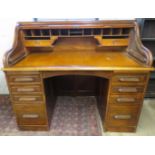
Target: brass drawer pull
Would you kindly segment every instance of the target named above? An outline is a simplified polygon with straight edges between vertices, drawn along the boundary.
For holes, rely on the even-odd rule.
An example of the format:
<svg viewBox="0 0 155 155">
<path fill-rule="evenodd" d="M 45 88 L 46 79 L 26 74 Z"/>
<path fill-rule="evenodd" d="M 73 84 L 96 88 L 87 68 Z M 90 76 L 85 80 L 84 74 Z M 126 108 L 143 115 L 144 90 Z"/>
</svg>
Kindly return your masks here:
<svg viewBox="0 0 155 155">
<path fill-rule="evenodd" d="M 116 98 L 117 102 L 135 102 L 137 100 L 134 98 L 117 98 L 117 100 Z"/>
<path fill-rule="evenodd" d="M 20 96 L 19 101 L 36 101 L 36 97 L 21 97 Z"/>
<path fill-rule="evenodd" d="M 137 88 L 131 88 L 127 87 L 129 88 L 118 88 L 118 91 L 121 92 L 138 92 Z"/>
<path fill-rule="evenodd" d="M 131 115 L 114 115 L 114 119 L 123 119 L 124 120 L 131 119 Z"/>
<path fill-rule="evenodd" d="M 34 81 L 34 79 L 30 77 L 22 77 L 20 78 L 15 78 L 15 80 L 13 81 L 18 82 L 24 82 L 25 81 L 30 82 Z"/>
<path fill-rule="evenodd" d="M 119 78 L 119 81 L 124 82 L 139 82 L 141 80 L 139 78 L 135 77 L 123 77 Z"/>
<path fill-rule="evenodd" d="M 32 88 L 18 88 L 17 91 L 20 92 L 32 92 L 36 89 Z"/>
<path fill-rule="evenodd" d="M 23 113 L 22 118 L 39 118 L 39 115 L 37 114 L 24 114 Z"/>
</svg>

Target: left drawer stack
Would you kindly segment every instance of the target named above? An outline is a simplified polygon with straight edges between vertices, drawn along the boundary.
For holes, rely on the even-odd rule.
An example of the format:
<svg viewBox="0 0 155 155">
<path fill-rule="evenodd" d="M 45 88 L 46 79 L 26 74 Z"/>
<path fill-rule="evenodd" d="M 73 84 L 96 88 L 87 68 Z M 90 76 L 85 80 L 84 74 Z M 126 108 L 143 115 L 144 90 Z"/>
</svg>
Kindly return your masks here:
<svg viewBox="0 0 155 155">
<path fill-rule="evenodd" d="M 16 115 L 18 125 L 20 129 L 27 130 L 48 130 L 48 121 L 46 107 L 46 103 L 44 93 L 44 88 L 43 86 L 41 77 L 39 72 L 7 72 L 6 74 L 12 102 L 14 111 Z"/>
</svg>

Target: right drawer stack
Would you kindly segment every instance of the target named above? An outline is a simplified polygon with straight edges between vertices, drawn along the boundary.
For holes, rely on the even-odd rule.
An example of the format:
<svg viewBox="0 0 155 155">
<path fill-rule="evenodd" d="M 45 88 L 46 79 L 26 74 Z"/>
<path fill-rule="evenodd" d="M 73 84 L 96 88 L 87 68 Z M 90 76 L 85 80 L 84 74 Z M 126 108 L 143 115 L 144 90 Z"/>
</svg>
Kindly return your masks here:
<svg viewBox="0 0 155 155">
<path fill-rule="evenodd" d="M 147 82 L 148 75 L 146 74 L 127 74 L 124 73 L 120 74 L 115 74 L 112 79 L 111 81 L 111 85 L 109 97 L 109 103 L 108 105 L 106 118 L 105 122 L 106 130 L 111 131 L 118 131 L 122 132 L 123 131 L 133 132 L 137 129 L 136 128 L 138 122 L 139 116 L 141 109 L 141 105 L 142 107 L 144 93 Z"/>
</svg>

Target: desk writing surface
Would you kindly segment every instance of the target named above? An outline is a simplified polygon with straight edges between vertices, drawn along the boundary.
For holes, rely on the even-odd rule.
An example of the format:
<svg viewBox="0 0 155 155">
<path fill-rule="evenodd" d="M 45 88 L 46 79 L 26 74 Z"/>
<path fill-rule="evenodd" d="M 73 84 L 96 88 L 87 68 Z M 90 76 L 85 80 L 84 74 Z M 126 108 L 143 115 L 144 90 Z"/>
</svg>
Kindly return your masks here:
<svg viewBox="0 0 155 155">
<path fill-rule="evenodd" d="M 76 38 L 72 37 L 74 38 L 61 39 L 56 44 L 54 48 L 47 52 L 43 51 L 37 52 L 39 51 L 32 52 L 25 58 L 13 66 L 12 69 L 17 70 L 21 70 L 19 69 L 26 70 L 88 70 L 141 70 L 146 70 L 149 68 L 146 68 L 141 65 L 134 60 L 129 57 L 126 53 L 122 51 L 98 50 L 96 47 L 96 43 L 94 39 L 90 38 Z"/>
<path fill-rule="evenodd" d="M 43 53 L 35 53 L 31 54 L 21 61 L 12 67 L 17 69 L 24 68 L 30 68 L 37 67 L 44 68 L 48 67 L 52 69 L 53 68 L 57 69 L 61 68 L 72 69 L 80 67 L 82 70 L 82 68 L 99 69 L 103 69 L 108 67 L 109 69 L 116 68 L 127 68 L 125 67 L 132 68 L 145 68 L 143 67 L 135 61 L 128 57 L 125 53 L 119 52 L 109 52 L 84 51 L 51 51 L 53 52 Z"/>
</svg>

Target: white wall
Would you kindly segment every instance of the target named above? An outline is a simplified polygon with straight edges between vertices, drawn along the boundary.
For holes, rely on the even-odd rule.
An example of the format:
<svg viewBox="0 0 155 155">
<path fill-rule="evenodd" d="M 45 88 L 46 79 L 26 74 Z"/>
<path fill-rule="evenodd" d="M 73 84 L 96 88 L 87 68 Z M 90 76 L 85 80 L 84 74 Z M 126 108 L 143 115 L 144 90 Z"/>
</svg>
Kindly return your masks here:
<svg viewBox="0 0 155 155">
<path fill-rule="evenodd" d="M 12 47 L 14 36 L 14 32 L 16 24 L 19 21 L 23 21 L 30 20 L 32 19 L 26 19 L 10 18 L 6 18 L 4 19 L 0 19 L 0 68 L 4 67 L 3 66 L 3 57 L 4 53 Z M 5 77 L 3 71 L 0 71 L 0 94 L 8 94 L 8 89 L 6 83 Z"/>
</svg>

